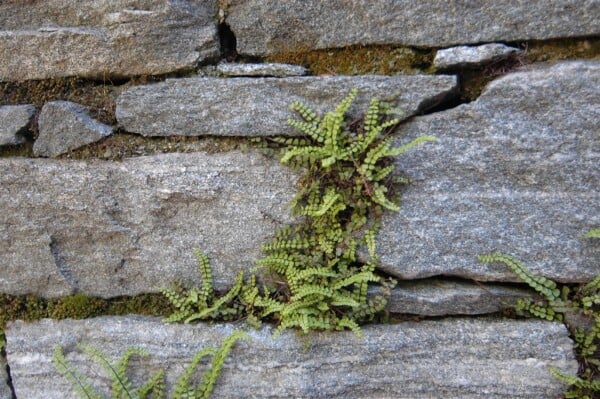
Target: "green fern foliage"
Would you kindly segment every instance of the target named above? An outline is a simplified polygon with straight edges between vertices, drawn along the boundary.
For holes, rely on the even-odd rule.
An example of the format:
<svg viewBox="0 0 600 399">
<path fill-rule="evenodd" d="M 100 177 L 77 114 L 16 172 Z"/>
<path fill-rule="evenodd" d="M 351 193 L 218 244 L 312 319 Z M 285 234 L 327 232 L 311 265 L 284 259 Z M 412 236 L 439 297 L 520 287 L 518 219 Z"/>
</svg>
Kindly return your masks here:
<svg viewBox="0 0 600 399">
<path fill-rule="evenodd" d="M 164 372 L 160 371 L 139 387 L 135 387 L 128 377 L 127 372 L 129 361 L 134 356 L 148 356 L 147 352 L 143 350 L 135 348 L 130 348 L 125 352 L 117 363 L 111 363 L 101 351 L 93 347 L 81 344 L 77 345 L 86 355 L 100 366 L 107 374 L 110 378 L 112 384 L 111 399 L 156 399 L 165 398 Z M 60 373 L 68 380 L 75 391 L 81 398 L 92 399 L 106 399 L 106 396 L 95 389 L 89 382 L 88 378 L 76 368 L 68 362 L 64 355 L 61 346 L 56 346 L 52 361 L 56 369 Z"/>
<path fill-rule="evenodd" d="M 366 111 L 363 122 L 350 120 L 346 114 L 358 94 L 358 90 L 352 90 L 333 111 L 321 116 L 300 102 L 293 102 L 290 108 L 299 115 L 300 120 L 290 119 L 287 123 L 301 132 L 303 137 L 277 138 L 272 140 L 283 147 L 281 162 L 305 172 L 298 184 L 300 189 L 292 203 L 293 213 L 300 218 L 300 223 L 280 229 L 273 240 L 262 246 L 264 256 L 256 262 L 256 268 L 264 272 L 264 280 L 277 283 L 258 288 L 255 275 L 244 282 L 239 275 L 231 290 L 219 299 L 215 298 L 210 283 L 210 268 L 206 256 L 198 255 L 203 284 L 201 290 L 164 289 L 163 293 L 177 310 L 166 321 L 192 321 L 230 317 L 245 318 L 252 326 L 258 326 L 264 318 L 278 323 L 275 335 L 287 328 L 297 328 L 305 332 L 313 330 L 352 330 L 359 336 L 361 323 L 370 320 L 385 307 L 387 301 L 384 293 L 371 299 L 366 295 L 369 284 L 390 285 L 374 272 L 378 259 L 375 244 L 380 219 L 385 211 L 399 211 L 394 185 L 406 182 L 406 178 L 394 176 L 393 158 L 425 142 L 436 140 L 431 136 L 422 136 L 400 147 L 394 147 L 391 134 L 398 123 L 397 119 L 385 120 L 389 106 L 374 98 Z M 357 261 L 358 248 L 367 248 L 369 258 L 364 264 Z"/>
<path fill-rule="evenodd" d="M 592 399 L 600 397 L 600 275 L 576 289 L 565 285 L 559 288 L 555 282 L 540 276 L 536 276 L 520 262 L 509 255 L 495 253 L 479 256 L 480 260 L 485 263 L 499 262 L 507 266 L 512 270 L 525 282 L 543 296 L 544 300 L 540 302 L 529 298 L 523 298 L 518 301 L 515 307 L 518 313 L 548 320 L 555 320 L 564 322 L 575 342 L 575 347 L 581 367 L 579 375 L 568 375 L 556 369 L 549 370 L 554 376 L 569 386 L 568 390 L 565 394 L 565 398 Z M 593 234 L 588 234 L 588 238 L 594 238 Z"/>
<path fill-rule="evenodd" d="M 247 338 L 247 334 L 242 331 L 235 331 L 223 340 L 219 348 L 208 347 L 195 355 L 190 364 L 178 379 L 173 391 L 173 399 L 206 399 L 210 397 L 222 369 L 225 360 L 238 340 Z M 96 348 L 87 345 L 79 344 L 78 347 L 92 360 L 99 365 L 110 378 L 112 387 L 110 399 L 165 399 L 166 393 L 164 371 L 160 370 L 148 379 L 149 380 L 136 388 L 128 376 L 130 358 L 134 356 L 145 357 L 149 355 L 145 350 L 129 347 L 116 363 L 109 361 L 105 354 Z M 107 399 L 108 397 L 94 388 L 87 377 L 67 360 L 61 347 L 56 346 L 52 361 L 57 371 L 63 375 L 71 385 L 74 391 L 83 399 Z M 212 356 L 211 364 L 202 377 L 202 381 L 198 386 L 194 386 L 193 380 L 201 361 L 207 356 Z"/>
</svg>

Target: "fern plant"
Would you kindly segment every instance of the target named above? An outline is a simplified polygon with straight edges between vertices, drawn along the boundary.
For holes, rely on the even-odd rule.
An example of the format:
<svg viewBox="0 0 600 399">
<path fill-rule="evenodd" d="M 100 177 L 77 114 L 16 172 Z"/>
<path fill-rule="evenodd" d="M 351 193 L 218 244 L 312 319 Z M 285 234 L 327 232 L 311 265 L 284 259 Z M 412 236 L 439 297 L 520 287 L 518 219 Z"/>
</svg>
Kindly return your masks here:
<svg viewBox="0 0 600 399">
<path fill-rule="evenodd" d="M 244 332 L 236 331 L 228 336 L 218 349 L 210 347 L 203 350 L 195 355 L 191 363 L 179 378 L 174 388 L 172 399 L 204 399 L 209 398 L 223 366 L 225 359 L 237 341 L 247 337 Z M 159 371 L 137 388 L 128 377 L 129 361 L 134 356 L 149 356 L 146 350 L 135 348 L 128 348 L 116 363 L 110 362 L 104 353 L 96 348 L 82 344 L 78 344 L 79 348 L 92 360 L 102 368 L 111 380 L 111 399 L 164 399 L 166 395 L 164 376 L 164 371 Z M 67 379 L 76 393 L 83 399 L 107 399 L 105 395 L 92 386 L 88 378 L 66 359 L 61 346 L 56 346 L 52 361 L 57 370 Z M 208 356 L 212 356 L 212 361 L 209 369 L 204 373 L 201 384 L 193 387 L 191 380 L 202 359 Z"/>
<path fill-rule="evenodd" d="M 515 307 L 518 313 L 545 319 L 564 322 L 575 342 L 575 347 L 581 367 L 578 375 L 568 375 L 555 368 L 551 368 L 550 373 L 570 387 L 565 394 L 565 398 L 590 399 L 600 398 L 600 275 L 575 290 L 564 284 L 560 289 L 554 281 L 535 275 L 520 262 L 511 256 L 499 253 L 480 255 L 479 260 L 487 264 L 497 262 L 506 265 L 531 287 L 543 296 L 543 301 L 535 301 L 529 298 L 519 299 Z M 600 233 L 600 229 L 594 229 L 586 234 L 585 238 L 600 238 L 595 235 Z"/>
<path fill-rule="evenodd" d="M 291 109 L 300 115 L 301 120 L 289 120 L 288 124 L 303 133 L 302 137 L 271 139 L 286 148 L 280 162 L 305 171 L 299 182 L 300 190 L 293 202 L 293 211 L 303 222 L 280 229 L 273 240 L 261 247 L 265 256 L 257 261 L 257 267 L 266 269 L 278 285 L 259 287 L 255 275 L 244 282 L 240 274 L 231 289 L 223 298 L 213 298 L 208 260 L 199 254 L 202 289 L 178 290 L 162 290 L 177 310 L 167 321 L 188 321 L 226 316 L 245 318 L 256 327 L 265 319 L 275 320 L 278 324 L 276 334 L 287 328 L 298 328 L 305 332 L 312 330 L 338 330 L 349 329 L 360 335 L 359 324 L 372 318 L 385 307 L 393 281 L 385 280 L 375 273 L 378 258 L 374 242 L 379 228 L 378 221 L 385 210 L 396 211 L 400 209 L 394 200 L 393 183 L 404 183 L 407 179 L 392 175 L 394 168 L 391 159 L 422 143 L 435 140 L 433 136 L 422 136 L 401 147 L 393 147 L 390 133 L 399 122 L 397 119 L 385 120 L 386 105 L 376 99 L 372 100 L 366 112 L 363 123 L 352 121 L 345 115 L 359 92 L 353 89 L 334 110 L 320 117 L 307 106 L 298 102 L 292 103 Z M 381 284 L 383 295 L 367 297 L 368 284 Z M 357 251 L 361 246 L 367 248 L 369 259 L 364 263 L 357 262 Z"/>
</svg>

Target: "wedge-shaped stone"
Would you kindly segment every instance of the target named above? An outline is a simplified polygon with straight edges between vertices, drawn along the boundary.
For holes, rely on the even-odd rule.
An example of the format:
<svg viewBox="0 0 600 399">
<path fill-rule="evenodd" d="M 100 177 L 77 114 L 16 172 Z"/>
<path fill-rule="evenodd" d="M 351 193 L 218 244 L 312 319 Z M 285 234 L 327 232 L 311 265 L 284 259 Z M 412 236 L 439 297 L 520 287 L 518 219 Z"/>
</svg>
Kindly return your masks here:
<svg viewBox="0 0 600 399">
<path fill-rule="evenodd" d="M 237 37 L 237 50 L 242 54 L 258 56 L 284 51 L 304 51 L 312 49 L 336 48 L 351 45 L 387 44 L 434 47 L 498 41 L 512 41 L 584 36 L 592 36 L 600 33 L 600 4 L 594 0 L 583 0 L 575 3 L 571 0 L 540 0 L 533 2 L 525 0 L 513 0 L 508 3 L 491 0 L 461 1 L 415 0 L 385 0 L 381 1 L 355 0 L 292 0 L 283 2 L 278 0 L 251 0 L 234 2 L 228 9 L 227 22 Z"/>
<path fill-rule="evenodd" d="M 35 112 L 35 107 L 32 105 L 16 105 L 12 106 L 0 106 L 0 146 L 9 145 L 17 145 L 25 142 L 25 138 L 22 134 L 30 124 Z"/>
<path fill-rule="evenodd" d="M 598 130 L 600 95 L 600 62 L 567 62 L 545 68 L 514 73 L 493 81 L 476 101 L 450 110 L 415 119 L 398 130 L 398 142 L 402 143 L 422 134 L 434 134 L 440 142 L 426 145 L 398 159 L 397 166 L 410 175 L 412 182 L 404 192 L 400 212 L 386 216 L 378 240 L 382 266 L 388 272 L 405 279 L 442 275 L 452 275 L 479 280 L 519 281 L 518 277 L 503 265 L 483 265 L 477 261 L 477 255 L 494 251 L 509 253 L 520 259 L 535 273 L 565 282 L 585 281 L 600 273 L 600 246 L 597 241 L 582 238 L 589 229 L 600 225 L 600 137 Z"/>
<path fill-rule="evenodd" d="M 494 313 L 514 307 L 518 299 L 533 296 L 533 291 L 521 288 L 494 284 L 477 284 L 465 281 L 451 281 L 439 279 L 427 279 L 415 281 L 403 281 L 398 283 L 397 287 L 393 290 L 386 309 L 391 313 L 408 314 L 427 316 L 462 315 L 473 315 Z"/>
<path fill-rule="evenodd" d="M 573 375 L 578 370 L 571 343 L 564 325 L 536 320 L 451 319 L 438 321 L 410 322 L 393 325 L 364 326 L 364 339 L 356 338 L 351 332 L 331 333 L 317 333 L 302 337 L 288 331 L 274 341 L 270 336 L 273 330 L 249 331 L 250 340 L 238 342 L 229 355 L 211 397 L 218 398 L 398 398 L 414 399 L 438 397 L 451 398 L 556 398 L 563 392 L 564 386 L 547 371 L 550 365 Z M 112 359 L 118 358 L 131 346 L 146 348 L 152 356 L 132 365 L 146 377 L 160 368 L 165 369 L 168 389 L 189 363 L 194 354 L 209 346 L 218 346 L 233 330 L 233 325 L 165 325 L 156 319 L 136 317 L 118 318 L 114 317 L 76 321 L 70 320 L 60 321 L 44 320 L 31 324 L 20 322 L 12 323 L 7 331 L 7 354 L 17 398 L 61 399 L 76 398 L 69 385 L 54 369 L 50 361 L 56 345 L 64 347 L 67 358 L 80 371 L 90 376 L 92 384 L 108 392 L 110 388 L 107 380 L 98 376 L 98 369 L 76 349 L 75 343 L 82 342 L 99 348 Z"/>
<path fill-rule="evenodd" d="M 200 78 L 172 79 L 158 84 L 134 87 L 123 92 L 117 99 L 116 115 L 120 125 L 126 130 L 148 136 L 185 135 L 189 136 L 208 135 L 236 136 L 285 135 L 297 134 L 296 130 L 286 125 L 288 118 L 300 118 L 288 108 L 293 101 L 301 101 L 320 114 L 330 111 L 355 87 L 361 92 L 350 112 L 357 116 L 363 113 L 373 97 L 394 101 L 400 118 L 405 118 L 433 106 L 454 93 L 457 84 L 454 76 L 416 76 L 359 76 L 264 78 Z"/>
<path fill-rule="evenodd" d="M 87 108 L 79 104 L 67 101 L 52 101 L 44 105 L 38 119 L 38 128 L 39 134 L 34 144 L 33 149 L 34 154 L 38 156 L 54 157 L 69 151 L 100 140 L 107 137 L 113 133 L 113 128 L 94 119 L 90 116 Z"/>
<path fill-rule="evenodd" d="M 54 0 L 37 1 L 24 3 L 20 0 L 0 1 L 0 81 L 15 81 L 33 79 L 46 79 L 65 76 L 81 76 L 93 78 L 122 77 L 146 74 L 161 74 L 195 67 L 198 62 L 219 56 L 219 47 L 215 17 L 217 3 L 213 0 L 174 1 L 164 0 L 102 0 L 98 1 Z"/>
<path fill-rule="evenodd" d="M 438 70 L 443 70 L 465 68 L 473 68 L 508 58 L 516 54 L 523 53 L 520 49 L 499 43 L 490 43 L 477 46 L 460 46 L 443 49 L 438 50 L 433 61 L 433 66 Z"/>
<path fill-rule="evenodd" d="M 253 266 L 252 260 L 260 255 L 260 244 L 270 239 L 280 225 L 290 221 L 288 204 L 294 194 L 295 175 L 275 161 L 254 153 L 233 152 L 221 154 L 166 154 L 129 159 L 122 162 L 88 161 L 59 161 L 44 159 L 0 159 L 0 251 L 3 255 L 0 271 L 0 292 L 15 294 L 33 293 L 49 297 L 78 292 L 105 297 L 154 292 L 176 280 L 200 282 L 193 249 L 204 251 L 212 260 L 214 281 L 217 289 L 224 289 L 230 286 L 238 270 Z"/>
</svg>

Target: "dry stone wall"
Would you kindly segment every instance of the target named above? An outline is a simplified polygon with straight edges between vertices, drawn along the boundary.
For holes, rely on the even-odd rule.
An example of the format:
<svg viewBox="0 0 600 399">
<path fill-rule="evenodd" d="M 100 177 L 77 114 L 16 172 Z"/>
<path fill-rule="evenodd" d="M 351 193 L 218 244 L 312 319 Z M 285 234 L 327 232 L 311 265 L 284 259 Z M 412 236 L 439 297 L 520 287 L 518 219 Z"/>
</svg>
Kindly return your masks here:
<svg viewBox="0 0 600 399">
<path fill-rule="evenodd" d="M 388 304 L 388 312 L 432 320 L 365 326 L 362 340 L 350 334 L 312 334 L 302 339 L 290 332 L 271 340 L 271 326 L 250 333 L 250 340 L 235 347 L 213 397 L 384 398 L 551 398 L 560 396 L 565 387 L 547 372 L 550 365 L 573 375 L 577 370 L 572 341 L 561 324 L 499 316 L 521 297 L 536 297 L 507 268 L 477 263 L 477 255 L 496 250 L 516 255 L 536 273 L 566 283 L 581 283 L 600 273 L 599 242 L 581 238 L 591 228 L 600 226 L 600 53 L 600 3 L 594 0 L 528 1 L 295 1 L 117 0 L 113 1 L 9 0 L 0 2 L 0 82 L 16 86 L 72 77 L 106 88 L 113 124 L 97 122 L 97 111 L 62 98 L 37 106 L 14 102 L 8 89 L 0 94 L 0 294 L 57 298 L 75 293 L 106 298 L 152 293 L 176 280 L 199 285 L 194 248 L 210 256 L 216 290 L 227 290 L 239 270 L 249 270 L 277 228 L 293 222 L 289 207 L 299 175 L 251 146 L 250 138 L 298 133 L 286 126 L 291 101 L 302 101 L 321 114 L 339 102 L 353 87 L 361 90 L 350 115 L 358 120 L 372 96 L 388 101 L 401 124 L 394 133 L 397 145 L 427 133 L 439 139 L 396 160 L 398 171 L 412 181 L 402 188 L 401 212 L 384 216 L 377 244 L 381 257 L 379 272 L 399 279 Z M 153 356 L 142 368 L 166 368 L 168 390 L 199 348 L 218 345 L 238 324 L 166 325 L 154 318 L 113 316 L 80 320 L 12 321 L 6 329 L 6 354 L 11 378 L 0 360 L 0 399 L 76 398 L 49 362 L 55 346 L 60 344 L 76 367 L 89 371 L 89 364 L 74 346 L 80 341 L 102 348 L 113 359 L 130 346 L 146 347 Z M 350 47 L 367 49 L 382 45 L 407 50 L 391 52 L 395 57 L 422 52 L 431 58 L 416 64 L 414 74 L 335 76 L 313 75 L 309 65 L 280 65 L 262 62 L 264 57 Z M 550 49 L 555 38 L 564 48 L 587 45 L 587 59 L 561 54 L 562 61 L 531 64 L 527 49 L 541 40 Z M 77 151 L 105 146 L 117 153 L 128 141 L 157 144 L 161 150 L 120 160 L 81 156 Z M 214 140 L 217 150 L 183 153 L 179 140 Z M 466 95 L 467 85 L 483 81 L 475 99 Z M 225 140 L 235 140 L 237 150 L 229 150 Z M 92 382 L 101 385 L 106 379 L 95 376 Z"/>
</svg>

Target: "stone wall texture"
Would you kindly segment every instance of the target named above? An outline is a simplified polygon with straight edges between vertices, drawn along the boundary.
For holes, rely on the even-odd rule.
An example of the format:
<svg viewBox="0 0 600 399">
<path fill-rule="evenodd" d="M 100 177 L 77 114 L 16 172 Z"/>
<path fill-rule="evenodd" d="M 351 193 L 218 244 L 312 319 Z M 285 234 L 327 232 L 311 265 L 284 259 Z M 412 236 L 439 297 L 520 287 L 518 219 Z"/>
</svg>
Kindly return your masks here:
<svg viewBox="0 0 600 399">
<path fill-rule="evenodd" d="M 276 339 L 268 322 L 235 346 L 215 387 L 214 398 L 562 398 L 566 387 L 547 371 L 551 366 L 570 374 L 578 373 L 575 347 L 564 324 L 512 318 L 507 311 L 521 298 L 541 299 L 504 265 L 478 263 L 477 255 L 497 251 L 514 255 L 535 273 L 574 286 L 600 274 L 600 243 L 583 235 L 600 224 L 600 4 L 598 0 L 449 0 L 288 0 L 0 0 L 0 321 L 21 310 L 25 319 L 35 319 L 37 301 L 77 294 L 127 302 L 126 296 L 153 293 L 176 282 L 200 285 L 195 249 L 210 257 L 215 290 L 227 291 L 239 270 L 249 271 L 279 227 L 299 221 L 290 211 L 301 173 L 278 163 L 273 151 L 255 145 L 300 134 L 286 123 L 297 116 L 288 106 L 298 100 L 323 115 L 355 88 L 360 91 L 349 113 L 353 124 L 361 120 L 372 97 L 388 102 L 389 115 L 402 121 L 390 135 L 394 145 L 402 145 L 419 136 L 432 135 L 438 138 L 396 158 L 397 173 L 411 181 L 393 189 L 401 195 L 401 211 L 384 215 L 376 244 L 380 256 L 377 273 L 398 279 L 386 309 L 393 323 L 365 325 L 362 340 L 348 332 L 297 334 L 288 330 Z M 0 343 L 6 333 L 6 348 L 0 351 L 0 399 L 76 398 L 67 381 L 58 374 L 50 360 L 55 347 L 61 344 L 69 360 L 109 396 L 107 380 L 76 347 L 77 342 L 91 344 L 117 360 L 128 346 L 148 349 L 152 357 L 134 360 L 135 376 L 164 367 L 168 390 L 199 349 L 219 345 L 229 333 L 245 326 L 242 322 L 170 326 L 155 318 L 132 315 L 24 322 L 16 319 L 0 326 Z M 343 63 L 345 70 L 386 70 L 386 75 L 337 75 Z M 12 307 L 12 296 L 23 296 L 24 310 Z M 359 262 L 365 260 L 365 249 L 359 249 Z"/>
</svg>

